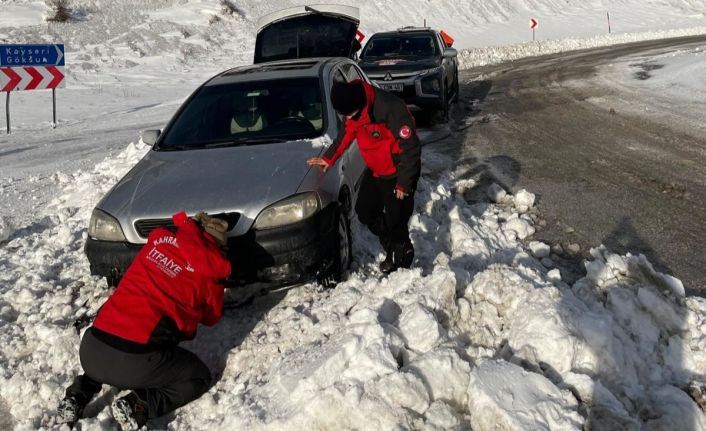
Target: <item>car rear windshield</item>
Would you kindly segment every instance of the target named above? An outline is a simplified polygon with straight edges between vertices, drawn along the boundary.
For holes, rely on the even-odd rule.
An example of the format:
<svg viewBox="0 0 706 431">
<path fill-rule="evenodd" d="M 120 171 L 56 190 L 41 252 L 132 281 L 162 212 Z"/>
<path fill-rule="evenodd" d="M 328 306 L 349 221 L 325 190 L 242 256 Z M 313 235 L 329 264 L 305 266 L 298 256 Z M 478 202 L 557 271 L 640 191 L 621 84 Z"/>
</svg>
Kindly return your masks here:
<svg viewBox="0 0 706 431">
<path fill-rule="evenodd" d="M 255 63 L 284 59 L 320 57 L 349 57 L 356 32 L 357 24 L 345 18 L 314 14 L 305 16 L 290 18 L 273 24 L 261 31 L 257 38 L 255 50 Z"/>
<path fill-rule="evenodd" d="M 397 35 L 374 36 L 367 44 L 360 57 L 366 58 L 393 57 L 427 57 L 436 55 L 437 49 L 433 36 L 430 34 L 424 34 L 408 35 L 401 34 Z"/>
<path fill-rule="evenodd" d="M 322 135 L 323 130 L 322 99 L 319 82 L 317 78 L 301 78 L 237 83 L 204 86 L 188 102 L 160 142 L 158 150 L 184 149 L 234 145 L 247 145 L 271 143 L 292 140 L 314 138 Z"/>
</svg>

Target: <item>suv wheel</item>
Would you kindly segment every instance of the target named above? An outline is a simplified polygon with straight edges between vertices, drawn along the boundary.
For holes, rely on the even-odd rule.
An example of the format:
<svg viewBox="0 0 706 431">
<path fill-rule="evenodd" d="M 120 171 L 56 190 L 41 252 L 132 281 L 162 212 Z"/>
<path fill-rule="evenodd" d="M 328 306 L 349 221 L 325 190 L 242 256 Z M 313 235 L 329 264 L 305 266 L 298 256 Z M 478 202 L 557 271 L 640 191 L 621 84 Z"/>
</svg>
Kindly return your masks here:
<svg viewBox="0 0 706 431">
<path fill-rule="evenodd" d="M 454 90 L 453 88 L 454 94 L 453 99 L 453 103 L 458 103 L 460 98 L 460 88 L 458 72 L 456 69 L 455 75 Z"/>
<path fill-rule="evenodd" d="M 442 117 L 442 122 L 449 122 L 449 113 L 451 100 L 448 91 L 447 85 L 448 84 L 444 83 L 441 94 L 442 94 L 442 100 L 441 102 L 442 106 L 440 110 L 440 113 Z"/>
</svg>

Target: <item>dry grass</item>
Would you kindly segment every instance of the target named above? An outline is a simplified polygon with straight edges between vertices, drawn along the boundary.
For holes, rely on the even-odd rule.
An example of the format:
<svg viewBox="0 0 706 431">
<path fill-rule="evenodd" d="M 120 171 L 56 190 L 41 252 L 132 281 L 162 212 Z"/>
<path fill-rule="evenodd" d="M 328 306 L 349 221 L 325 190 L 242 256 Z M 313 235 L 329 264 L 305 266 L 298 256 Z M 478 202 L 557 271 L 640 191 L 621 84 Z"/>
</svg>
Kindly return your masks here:
<svg viewBox="0 0 706 431">
<path fill-rule="evenodd" d="M 46 18 L 47 21 L 56 22 L 68 22 L 71 18 L 71 10 L 69 6 L 69 0 L 45 0 L 46 5 L 53 12 L 53 16 L 50 16 Z"/>
<path fill-rule="evenodd" d="M 229 0 L 220 0 L 221 10 L 221 14 L 234 17 L 243 18 L 244 16 L 243 12 L 235 5 L 233 1 Z"/>
</svg>

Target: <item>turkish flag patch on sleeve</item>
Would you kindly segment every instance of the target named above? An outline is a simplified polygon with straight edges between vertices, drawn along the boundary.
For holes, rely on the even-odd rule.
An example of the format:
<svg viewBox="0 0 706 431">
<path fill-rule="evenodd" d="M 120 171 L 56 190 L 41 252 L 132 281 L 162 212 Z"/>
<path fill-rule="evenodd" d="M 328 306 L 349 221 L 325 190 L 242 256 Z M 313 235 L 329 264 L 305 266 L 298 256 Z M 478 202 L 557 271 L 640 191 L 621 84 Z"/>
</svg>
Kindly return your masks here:
<svg viewBox="0 0 706 431">
<path fill-rule="evenodd" d="M 412 134 L 412 130 L 409 126 L 405 125 L 400 128 L 399 133 L 399 137 L 403 139 L 408 139 L 410 138 Z"/>
</svg>

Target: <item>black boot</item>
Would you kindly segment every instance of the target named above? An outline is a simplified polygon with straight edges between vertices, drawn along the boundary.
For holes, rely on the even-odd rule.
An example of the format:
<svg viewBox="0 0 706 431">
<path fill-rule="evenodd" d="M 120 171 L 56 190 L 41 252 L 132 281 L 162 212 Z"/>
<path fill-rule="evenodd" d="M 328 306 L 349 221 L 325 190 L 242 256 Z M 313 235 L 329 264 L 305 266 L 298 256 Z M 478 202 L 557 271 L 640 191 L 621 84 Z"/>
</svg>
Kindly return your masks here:
<svg viewBox="0 0 706 431">
<path fill-rule="evenodd" d="M 134 392 L 130 392 L 129 394 L 114 401 L 111 406 L 111 412 L 114 418 L 118 423 L 122 431 L 136 431 L 141 429 L 146 423 L 148 419 L 147 404 L 138 397 Z"/>
<path fill-rule="evenodd" d="M 386 257 L 384 261 L 380 263 L 379 268 L 382 273 L 387 274 L 391 273 L 392 272 L 396 269 L 394 266 L 394 252 L 390 251 L 392 252 L 387 253 Z"/>
<path fill-rule="evenodd" d="M 400 244 L 394 244 L 390 246 L 390 251 L 387 255 L 385 260 L 380 265 L 380 271 L 386 274 L 388 274 L 400 268 L 410 268 L 414 258 L 414 248 L 410 241 Z"/>
<path fill-rule="evenodd" d="M 393 266 L 393 253 L 391 243 L 389 237 L 383 236 L 379 236 L 379 240 L 382 247 L 386 255 L 386 257 L 384 261 L 380 263 L 379 267 L 380 271 L 386 274 L 390 272 Z"/>
<path fill-rule="evenodd" d="M 83 412 L 87 402 L 80 397 L 72 395 L 65 398 L 60 402 L 57 408 L 57 414 L 59 423 L 64 423 L 69 425 L 69 427 L 73 427 L 83 416 Z"/>
</svg>

